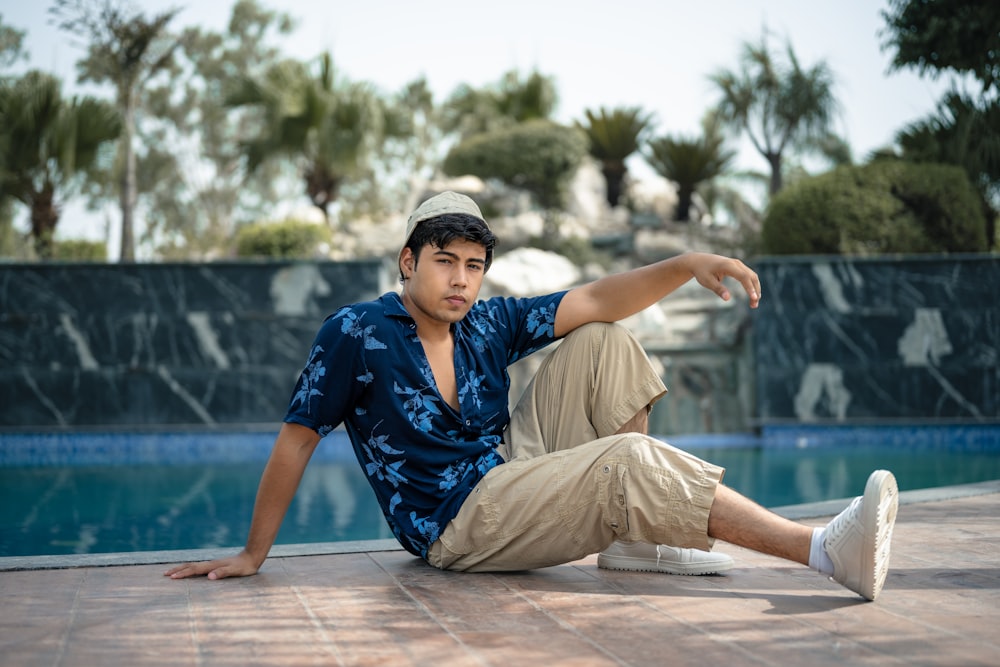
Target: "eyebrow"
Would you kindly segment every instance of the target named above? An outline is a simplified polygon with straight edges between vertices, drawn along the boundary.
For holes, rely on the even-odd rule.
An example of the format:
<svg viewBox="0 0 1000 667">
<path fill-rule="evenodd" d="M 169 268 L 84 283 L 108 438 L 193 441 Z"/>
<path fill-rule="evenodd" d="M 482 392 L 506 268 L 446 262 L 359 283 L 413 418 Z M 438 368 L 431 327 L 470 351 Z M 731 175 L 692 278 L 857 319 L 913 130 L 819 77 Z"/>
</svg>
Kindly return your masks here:
<svg viewBox="0 0 1000 667">
<path fill-rule="evenodd" d="M 462 259 L 456 253 L 450 252 L 443 249 L 436 249 L 434 255 L 445 255 L 457 260 Z M 479 258 L 471 258 L 465 261 L 477 263 L 485 266 L 486 262 L 485 259 Z"/>
</svg>

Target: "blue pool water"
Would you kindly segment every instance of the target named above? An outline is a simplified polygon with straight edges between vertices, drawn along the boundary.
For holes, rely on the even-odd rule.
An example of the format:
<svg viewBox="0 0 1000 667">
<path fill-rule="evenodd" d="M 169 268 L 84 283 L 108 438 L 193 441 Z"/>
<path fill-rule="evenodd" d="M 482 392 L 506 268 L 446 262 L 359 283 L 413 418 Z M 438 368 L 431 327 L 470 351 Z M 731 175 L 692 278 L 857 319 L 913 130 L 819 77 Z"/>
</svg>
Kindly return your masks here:
<svg viewBox="0 0 1000 667">
<path fill-rule="evenodd" d="M 126 552 L 217 547 L 241 547 L 247 534 L 257 483 L 273 441 L 273 433 L 80 433 L 72 434 L 0 434 L 0 556 Z M 976 427 L 864 428 L 817 428 L 787 427 L 767 429 L 762 436 L 692 436 L 667 439 L 672 443 L 727 468 L 725 483 L 766 506 L 772 507 L 848 497 L 859 494 L 870 471 L 879 467 L 894 471 L 902 491 L 1000 479 L 1000 426 Z M 392 538 L 343 433 L 328 435 L 316 452 L 278 536 L 278 544 Z"/>
</svg>

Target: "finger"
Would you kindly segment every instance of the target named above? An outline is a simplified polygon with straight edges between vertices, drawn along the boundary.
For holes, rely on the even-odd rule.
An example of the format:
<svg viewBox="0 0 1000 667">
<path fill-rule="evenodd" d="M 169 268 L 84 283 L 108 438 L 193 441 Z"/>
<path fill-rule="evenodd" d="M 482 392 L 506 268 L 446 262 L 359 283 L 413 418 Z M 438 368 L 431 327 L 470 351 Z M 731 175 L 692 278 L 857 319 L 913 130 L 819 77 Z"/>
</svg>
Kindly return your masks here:
<svg viewBox="0 0 1000 667">
<path fill-rule="evenodd" d="M 191 564 L 184 564 L 170 569 L 165 572 L 164 575 L 174 579 L 179 579 L 189 577 L 197 573 L 193 571 Z"/>
<path fill-rule="evenodd" d="M 174 579 L 180 579 L 195 576 L 204 575 L 211 567 L 211 563 L 186 563 L 167 570 L 164 574 Z"/>
<path fill-rule="evenodd" d="M 215 580 L 233 577 L 243 577 L 252 575 L 256 573 L 256 569 L 249 568 L 242 563 L 237 561 L 227 562 L 211 569 L 207 575 L 208 579 Z"/>
<path fill-rule="evenodd" d="M 722 300 L 727 301 L 731 298 L 731 294 L 723 282 L 723 276 L 713 276 L 712 284 L 705 286 L 717 294 Z"/>
<path fill-rule="evenodd" d="M 729 292 L 722 282 L 725 274 L 719 274 L 709 272 L 696 276 L 697 281 L 705 288 L 715 293 L 724 300 L 729 300 L 730 296 Z"/>
<path fill-rule="evenodd" d="M 749 297 L 751 307 L 755 307 L 758 305 L 760 298 L 760 285 L 759 280 L 756 274 L 750 271 L 748 275 L 742 281 L 742 285 Z"/>
</svg>

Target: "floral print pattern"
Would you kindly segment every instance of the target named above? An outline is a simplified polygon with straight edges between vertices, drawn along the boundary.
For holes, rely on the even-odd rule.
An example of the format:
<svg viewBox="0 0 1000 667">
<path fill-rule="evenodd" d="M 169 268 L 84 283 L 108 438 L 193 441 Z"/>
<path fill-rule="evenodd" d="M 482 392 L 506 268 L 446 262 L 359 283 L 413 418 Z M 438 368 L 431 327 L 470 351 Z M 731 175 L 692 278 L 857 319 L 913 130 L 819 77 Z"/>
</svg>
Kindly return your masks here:
<svg viewBox="0 0 1000 667">
<path fill-rule="evenodd" d="M 507 365 L 553 342 L 555 315 L 563 293 L 526 299 L 500 298 L 477 302 L 464 319 L 453 326 L 459 410 L 455 410 L 442 399 L 412 320 L 396 293 L 387 293 L 377 300 L 344 307 L 329 317 L 320 330 L 293 393 L 285 421 L 306 425 L 324 436 L 342 424 L 395 536 L 405 548 L 422 558 L 480 479 L 503 461 L 496 451 L 509 418 Z"/>
</svg>

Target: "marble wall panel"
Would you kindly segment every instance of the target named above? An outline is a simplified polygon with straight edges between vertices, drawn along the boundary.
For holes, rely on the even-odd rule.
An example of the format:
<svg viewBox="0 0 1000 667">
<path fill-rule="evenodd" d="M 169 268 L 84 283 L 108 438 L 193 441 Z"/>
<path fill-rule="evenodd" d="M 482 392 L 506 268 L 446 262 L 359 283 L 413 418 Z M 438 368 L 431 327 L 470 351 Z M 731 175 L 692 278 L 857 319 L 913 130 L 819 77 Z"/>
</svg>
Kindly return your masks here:
<svg viewBox="0 0 1000 667">
<path fill-rule="evenodd" d="M 753 317 L 755 374 L 757 385 L 757 421 L 763 424 L 787 421 L 836 423 L 898 421 L 996 422 L 1000 417 L 1000 290 L 1000 258 L 989 256 L 954 257 L 761 259 L 756 264 L 765 296 Z"/>
<path fill-rule="evenodd" d="M 135 425 L 239 424 L 277 422 L 283 414 L 296 377 L 305 360 L 310 343 L 324 317 L 346 303 L 373 298 L 390 288 L 381 262 L 270 262 L 262 263 L 93 265 L 75 264 L 8 265 L 0 267 L 0 428 L 66 428 Z"/>
<path fill-rule="evenodd" d="M 274 424 L 282 417 L 293 385 L 321 319 L 342 304 L 372 298 L 395 286 L 380 263 L 274 263 L 119 265 L 0 265 L 0 429 L 72 429 L 97 427 Z M 755 426 L 781 423 L 998 422 L 1000 410 L 1000 259 L 981 257 L 848 259 L 844 258 L 764 259 L 754 263 L 765 288 L 761 307 L 752 313 L 746 347 L 650 352 L 662 366 L 671 392 L 653 413 L 658 433 L 743 432 Z"/>
</svg>

